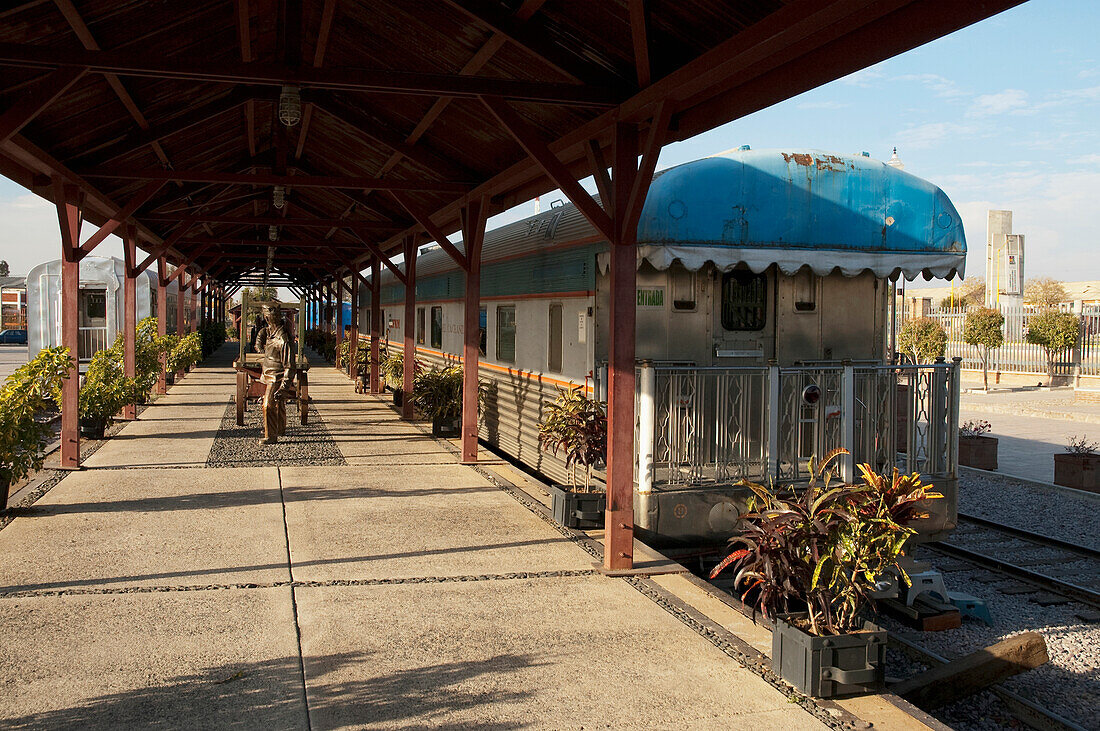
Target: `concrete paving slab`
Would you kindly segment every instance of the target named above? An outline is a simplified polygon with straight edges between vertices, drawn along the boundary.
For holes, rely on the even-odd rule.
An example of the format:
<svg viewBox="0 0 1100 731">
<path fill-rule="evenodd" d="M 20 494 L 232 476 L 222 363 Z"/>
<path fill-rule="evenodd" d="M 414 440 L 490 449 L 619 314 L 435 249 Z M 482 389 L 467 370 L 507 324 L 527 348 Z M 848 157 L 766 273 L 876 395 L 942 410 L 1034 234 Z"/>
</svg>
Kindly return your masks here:
<svg viewBox="0 0 1100 731">
<path fill-rule="evenodd" d="M 281 477 L 286 503 L 286 514 L 295 579 L 312 581 L 494 574 L 522 571 L 591 570 L 593 558 L 469 468 L 459 465 L 397 466 L 375 471 L 351 467 L 323 468 L 281 468 Z"/>
<path fill-rule="evenodd" d="M 0 621 L 5 629 L 6 641 L 0 644 L 0 727 L 20 729 L 219 728 L 303 729 L 307 726 L 290 589 L 285 587 L 268 589 L 168 592 L 0 599 Z"/>
<path fill-rule="evenodd" d="M 100 587 L 167 586 L 205 586 L 214 584 L 267 583 L 289 580 L 281 500 L 275 470 L 267 468 L 213 470 L 89 470 L 70 474 L 33 506 L 21 510 L 18 518 L 0 532 L 0 592 Z"/>
<path fill-rule="evenodd" d="M 594 576 L 515 580 L 298 589 L 297 598 L 312 728 L 591 728 L 698 728 L 819 729 L 818 721 L 621 580 Z"/>
</svg>

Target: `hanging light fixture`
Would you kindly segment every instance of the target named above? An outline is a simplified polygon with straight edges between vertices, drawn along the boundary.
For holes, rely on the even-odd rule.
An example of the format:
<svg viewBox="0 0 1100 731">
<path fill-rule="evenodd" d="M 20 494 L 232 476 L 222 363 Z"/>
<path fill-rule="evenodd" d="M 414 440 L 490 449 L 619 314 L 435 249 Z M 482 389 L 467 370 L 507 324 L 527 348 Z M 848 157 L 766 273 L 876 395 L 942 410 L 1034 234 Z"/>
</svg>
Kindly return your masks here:
<svg viewBox="0 0 1100 731">
<path fill-rule="evenodd" d="M 270 225 L 268 231 L 269 241 L 273 242 L 278 241 L 279 237 L 279 229 L 277 225 Z"/>
<path fill-rule="evenodd" d="M 285 126 L 290 127 L 296 126 L 301 120 L 302 113 L 300 91 L 297 86 L 286 85 L 282 87 L 278 108 L 278 115 L 279 119 Z"/>
<path fill-rule="evenodd" d="M 273 189 L 273 204 L 276 209 L 281 209 L 284 207 L 286 198 L 286 188 L 282 185 L 275 185 Z"/>
</svg>

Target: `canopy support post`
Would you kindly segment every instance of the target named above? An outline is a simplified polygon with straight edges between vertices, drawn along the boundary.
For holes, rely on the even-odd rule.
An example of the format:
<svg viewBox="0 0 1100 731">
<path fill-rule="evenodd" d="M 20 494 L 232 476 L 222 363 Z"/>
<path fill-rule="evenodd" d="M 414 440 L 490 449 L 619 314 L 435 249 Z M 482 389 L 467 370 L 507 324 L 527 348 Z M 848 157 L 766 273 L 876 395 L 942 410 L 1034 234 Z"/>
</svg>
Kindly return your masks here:
<svg viewBox="0 0 1100 731">
<path fill-rule="evenodd" d="M 61 345 L 69 350 L 73 365 L 62 387 L 61 469 L 80 469 L 79 410 L 79 345 L 78 324 L 79 308 L 78 299 L 79 277 L 79 237 L 82 220 L 82 196 L 77 188 L 63 183 L 60 178 L 54 178 L 53 183 L 54 200 L 57 209 L 61 238 Z"/>
<path fill-rule="evenodd" d="M 415 321 L 416 286 L 415 269 L 418 250 L 414 236 L 406 236 L 404 243 L 405 290 L 404 313 L 404 346 L 403 359 L 404 363 L 402 405 L 402 418 L 406 420 L 414 420 L 412 397 L 414 389 L 416 348 L 415 343 Z"/>
<path fill-rule="evenodd" d="M 124 375 L 128 378 L 134 378 L 136 374 L 136 355 L 135 351 L 136 327 L 136 271 L 134 266 L 136 254 L 136 235 L 132 226 L 127 226 L 124 235 L 124 268 L 125 272 L 124 289 Z M 122 418 L 130 420 L 136 419 L 136 404 L 130 403 L 123 407 Z"/>
<path fill-rule="evenodd" d="M 481 255 L 488 210 L 488 199 L 482 198 L 469 204 L 463 210 L 463 239 L 466 265 L 465 272 L 463 344 L 463 372 L 461 444 L 462 463 L 475 463 L 478 458 L 478 426 L 480 331 L 480 289 Z"/>
<path fill-rule="evenodd" d="M 158 269 L 157 274 L 157 332 L 160 337 L 164 337 L 167 333 L 167 290 L 166 263 L 162 255 L 157 260 Z M 159 370 L 155 392 L 162 395 L 167 393 L 166 370 L 166 352 L 159 355 Z M 245 315 L 242 310 L 242 317 Z"/>
<path fill-rule="evenodd" d="M 371 315 L 370 330 L 371 345 L 370 360 L 370 394 L 380 394 L 383 390 L 379 375 L 380 369 L 380 342 L 382 318 L 380 303 L 380 275 L 381 263 L 376 257 L 371 263 L 371 304 L 370 311 Z"/>
</svg>

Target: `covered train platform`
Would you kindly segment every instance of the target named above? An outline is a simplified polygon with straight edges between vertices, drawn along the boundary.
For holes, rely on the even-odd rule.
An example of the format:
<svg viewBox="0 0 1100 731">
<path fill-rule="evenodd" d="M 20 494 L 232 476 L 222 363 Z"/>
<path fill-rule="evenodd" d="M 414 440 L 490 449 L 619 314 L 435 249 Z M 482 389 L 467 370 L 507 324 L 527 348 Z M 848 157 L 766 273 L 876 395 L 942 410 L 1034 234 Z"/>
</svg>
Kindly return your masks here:
<svg viewBox="0 0 1100 731">
<path fill-rule="evenodd" d="M 832 727 L 942 728 L 896 698 L 872 697 L 834 703 L 791 698 L 763 668 L 771 636 L 655 553 L 638 556 L 643 575 L 615 579 L 599 572 L 601 542 L 551 524 L 538 485 L 504 464 L 459 465 L 457 444 L 433 438 L 377 396 L 353 396 L 347 376 L 328 367 L 314 368 L 314 425 L 292 428 L 279 448 L 262 455 L 234 444 L 232 346 L 226 346 L 93 454 L 83 470 L 69 475 L 0 531 L 0 620 L 8 638 L 0 649 L 1 725 L 8 728 L 118 728 L 135 726 L 265 728 L 577 728 L 581 727 L 811 729 Z"/>
<path fill-rule="evenodd" d="M 66 380 L 61 422 L 61 467 L 74 471 L 0 532 L 0 607 L 7 636 L 1 666 L 6 726 L 216 725 L 325 728 L 368 724 L 409 727 L 718 726 L 801 728 L 819 724 L 888 727 L 898 708 L 876 697 L 858 714 L 830 704 L 799 707 L 750 667 L 766 644 L 762 631 L 681 574 L 620 576 L 652 561 L 633 537 L 636 251 L 638 221 L 660 149 L 1004 11 L 1023 0 L 621 0 L 583 3 L 558 0 L 197 0 L 188 3 L 32 0 L 0 9 L 0 173 L 55 204 L 59 226 L 61 343 L 79 351 L 79 263 L 113 233 L 125 243 L 126 372 L 134 373 L 135 280 L 154 266 L 161 304 L 172 281 L 179 285 L 176 312 L 157 307 L 160 330 L 210 321 L 244 285 L 287 287 L 322 314 L 363 286 L 371 291 L 369 391 L 379 394 L 380 271 L 390 269 L 404 287 L 405 391 L 412 390 L 416 264 L 419 248 L 435 242 L 463 268 L 465 401 L 459 454 L 413 425 L 410 401 L 400 416 L 373 395 L 353 396 L 347 380 L 322 367 L 309 377 L 318 416 L 293 459 L 244 451 L 220 433 L 230 416 L 231 352 L 192 373 L 83 464 L 78 429 L 79 377 Z M 487 217 L 559 188 L 610 245 L 610 313 L 606 546 L 551 528 L 537 495 L 509 485 L 479 450 L 476 399 L 481 251 Z M 309 323 L 344 336 L 340 316 Z M 599 199 L 576 181 L 592 175 Z"/>
</svg>

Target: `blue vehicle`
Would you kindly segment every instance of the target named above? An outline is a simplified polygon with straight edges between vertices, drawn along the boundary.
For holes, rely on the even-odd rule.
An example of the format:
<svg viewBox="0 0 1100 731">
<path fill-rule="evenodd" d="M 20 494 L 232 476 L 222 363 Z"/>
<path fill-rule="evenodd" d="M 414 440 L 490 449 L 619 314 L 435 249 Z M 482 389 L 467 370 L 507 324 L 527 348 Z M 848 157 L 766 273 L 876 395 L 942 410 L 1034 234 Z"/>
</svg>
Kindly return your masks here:
<svg viewBox="0 0 1100 731">
<path fill-rule="evenodd" d="M 0 332 L 0 344 L 27 344 L 27 329 L 6 329 Z"/>
</svg>

